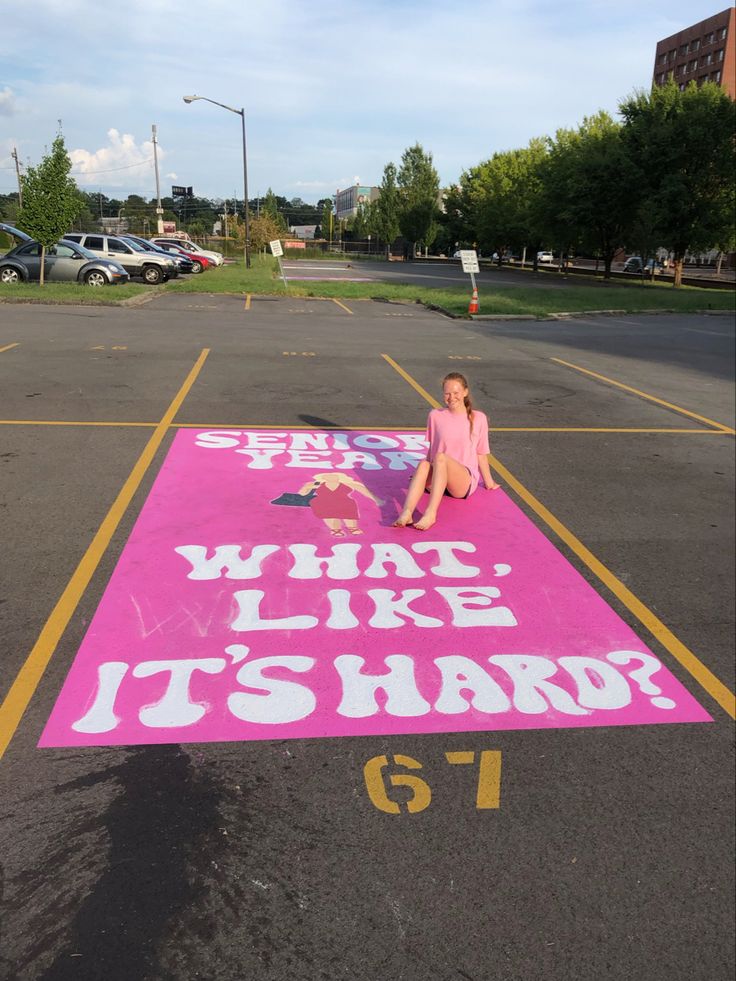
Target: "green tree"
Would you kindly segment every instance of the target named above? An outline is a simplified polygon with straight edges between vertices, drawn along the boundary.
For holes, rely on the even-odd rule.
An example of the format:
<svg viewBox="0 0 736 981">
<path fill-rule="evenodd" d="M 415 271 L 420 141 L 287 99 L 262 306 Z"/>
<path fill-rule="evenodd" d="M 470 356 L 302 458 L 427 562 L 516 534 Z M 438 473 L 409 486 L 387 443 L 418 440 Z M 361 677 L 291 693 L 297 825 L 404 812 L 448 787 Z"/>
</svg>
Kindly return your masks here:
<svg viewBox="0 0 736 981">
<path fill-rule="evenodd" d="M 24 230 L 42 245 L 39 285 L 43 286 L 46 249 L 51 248 L 71 226 L 81 207 L 80 197 L 74 180 L 69 176 L 72 165 L 67 153 L 62 135 L 58 134 L 53 143 L 52 148 L 37 167 L 28 167 L 26 173 L 21 176 L 23 196 L 23 206 L 19 213 L 19 220 Z"/>
<path fill-rule="evenodd" d="M 452 254 L 456 249 L 471 245 L 476 242 L 475 215 L 470 199 L 468 186 L 469 172 L 464 172 L 461 176 L 459 183 L 448 188 L 444 195 L 444 212 L 439 220 L 442 227 L 439 234 L 444 244 L 445 251 Z"/>
<path fill-rule="evenodd" d="M 269 214 L 262 211 L 260 216 L 251 216 L 249 222 L 250 242 L 252 250 L 259 251 L 265 249 L 269 242 L 281 238 L 283 233 L 279 223 Z M 230 233 L 240 244 L 244 244 L 244 220 L 238 216 L 232 216 L 229 220 Z"/>
<path fill-rule="evenodd" d="M 397 177 L 396 166 L 392 163 L 388 163 L 384 169 L 379 198 L 374 202 L 369 210 L 369 231 L 373 234 L 389 248 L 400 232 L 399 221 L 400 200 L 397 185 Z"/>
<path fill-rule="evenodd" d="M 369 223 L 369 207 L 362 203 L 358 205 L 356 213 L 351 222 L 351 226 L 352 237 L 354 241 L 361 241 L 365 240 L 370 230 Z"/>
<path fill-rule="evenodd" d="M 571 252 L 579 248 L 599 255 L 604 262 L 605 278 L 609 278 L 613 256 L 631 234 L 640 197 L 640 183 L 622 135 L 622 126 L 602 111 L 593 116 L 586 117 L 577 129 L 558 130 L 554 141 L 550 141 L 549 152 L 543 165 L 541 213 L 546 230 L 556 246 L 563 252 Z"/>
<path fill-rule="evenodd" d="M 432 161 L 432 155 L 425 152 L 420 144 L 416 144 L 404 151 L 396 180 L 399 193 L 400 205 L 398 219 L 401 233 L 412 245 L 412 258 L 416 255 L 417 245 L 428 247 L 433 242 L 438 230 L 439 198 L 439 178 Z"/>
<path fill-rule="evenodd" d="M 449 188 L 445 196 L 445 215 L 443 220 L 452 245 L 476 246 L 483 252 L 497 251 L 500 257 L 506 249 L 532 249 L 534 257 L 541 242 L 540 196 L 542 183 L 540 169 L 546 159 L 547 147 L 545 140 L 537 138 L 530 141 L 527 147 L 499 153 L 462 174 L 458 185 Z"/>
<path fill-rule="evenodd" d="M 623 134 L 645 200 L 660 244 L 673 253 L 675 269 L 674 286 L 681 286 L 683 261 L 687 252 L 704 250 L 734 240 L 734 226 L 736 174 L 735 136 L 736 130 L 736 105 L 718 85 L 708 82 L 699 87 L 692 83 L 682 92 L 673 81 L 663 86 L 654 86 L 651 92 L 637 92 L 621 104 L 620 111 L 624 119 Z"/>
<path fill-rule="evenodd" d="M 288 230 L 288 226 L 282 209 L 287 205 L 286 199 L 279 196 L 275 195 L 270 186 L 260 206 L 260 212 L 261 216 L 268 216 L 275 222 L 279 229 L 279 234 L 285 234 Z"/>
</svg>

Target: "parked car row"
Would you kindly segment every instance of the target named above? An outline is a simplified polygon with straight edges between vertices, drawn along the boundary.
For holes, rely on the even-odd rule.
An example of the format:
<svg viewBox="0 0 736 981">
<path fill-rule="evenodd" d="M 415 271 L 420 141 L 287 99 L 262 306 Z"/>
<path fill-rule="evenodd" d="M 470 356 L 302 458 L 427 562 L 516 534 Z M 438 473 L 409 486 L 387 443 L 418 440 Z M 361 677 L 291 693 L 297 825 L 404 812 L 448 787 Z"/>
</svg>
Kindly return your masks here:
<svg viewBox="0 0 736 981">
<path fill-rule="evenodd" d="M 75 243 L 61 241 L 46 250 L 44 266 L 44 278 L 50 281 L 80 282 L 92 286 L 102 286 L 128 282 L 130 277 L 128 272 L 116 262 L 101 257 Z M 40 278 L 41 256 L 41 245 L 25 235 L 20 244 L 0 258 L 0 284 L 10 285 L 27 281 L 36 281 Z M 0 230 L 14 235 L 13 227 L 0 224 Z"/>
<path fill-rule="evenodd" d="M 110 285 L 127 282 L 134 276 L 151 285 L 157 285 L 183 273 L 201 274 L 211 266 L 221 265 L 224 260 L 220 253 L 204 250 L 188 239 L 163 237 L 149 240 L 133 235 L 110 235 L 98 233 L 69 232 L 60 241 L 45 251 L 44 278 L 49 281 L 74 281 L 93 286 Z M 10 235 L 19 243 L 0 259 L 0 285 L 40 280 L 42 245 L 19 229 L 0 222 L 0 231 Z"/>
</svg>

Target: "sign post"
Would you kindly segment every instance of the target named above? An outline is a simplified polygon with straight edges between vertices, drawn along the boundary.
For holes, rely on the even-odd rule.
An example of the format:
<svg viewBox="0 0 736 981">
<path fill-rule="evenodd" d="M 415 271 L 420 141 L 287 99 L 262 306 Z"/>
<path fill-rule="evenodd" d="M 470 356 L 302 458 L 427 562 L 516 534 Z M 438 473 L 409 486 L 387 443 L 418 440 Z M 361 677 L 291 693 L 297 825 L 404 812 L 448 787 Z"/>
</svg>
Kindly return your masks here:
<svg viewBox="0 0 736 981">
<path fill-rule="evenodd" d="M 477 288 L 475 278 L 475 274 L 479 272 L 479 266 L 477 254 L 475 250 L 460 250 L 460 255 L 463 272 L 470 274 L 473 293 L 468 312 L 472 314 L 478 313 L 478 308 Z"/>
<path fill-rule="evenodd" d="M 269 245 L 272 255 L 277 258 L 281 275 L 286 289 L 288 289 L 288 286 L 284 271 L 282 264 L 281 258 L 283 255 L 283 248 L 280 240 L 274 240 L 269 243 Z"/>
</svg>

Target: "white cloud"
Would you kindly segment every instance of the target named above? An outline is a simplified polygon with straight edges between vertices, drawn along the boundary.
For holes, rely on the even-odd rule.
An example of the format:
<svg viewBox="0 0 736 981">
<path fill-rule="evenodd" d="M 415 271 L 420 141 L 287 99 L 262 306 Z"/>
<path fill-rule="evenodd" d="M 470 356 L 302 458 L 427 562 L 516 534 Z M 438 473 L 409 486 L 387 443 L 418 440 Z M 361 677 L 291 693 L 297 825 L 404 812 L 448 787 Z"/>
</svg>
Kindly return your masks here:
<svg viewBox="0 0 736 981">
<path fill-rule="evenodd" d="M 72 164 L 72 174 L 80 185 L 103 185 L 113 187 L 123 187 L 133 184 L 140 184 L 142 176 L 146 174 L 146 168 L 153 170 L 153 144 L 147 140 L 138 145 L 133 134 L 120 134 L 117 129 L 111 128 L 107 134 L 109 141 L 108 145 L 94 151 L 79 148 L 68 151 Z M 159 143 L 158 154 L 160 159 L 164 157 L 165 153 Z"/>
<path fill-rule="evenodd" d="M 9 116 L 14 114 L 16 110 L 15 103 L 15 96 L 12 90 L 7 86 L 0 90 L 0 116 Z"/>
<path fill-rule="evenodd" d="M 173 180 L 177 180 L 178 176 L 176 172 L 171 172 L 166 174 L 166 178 Z"/>
</svg>

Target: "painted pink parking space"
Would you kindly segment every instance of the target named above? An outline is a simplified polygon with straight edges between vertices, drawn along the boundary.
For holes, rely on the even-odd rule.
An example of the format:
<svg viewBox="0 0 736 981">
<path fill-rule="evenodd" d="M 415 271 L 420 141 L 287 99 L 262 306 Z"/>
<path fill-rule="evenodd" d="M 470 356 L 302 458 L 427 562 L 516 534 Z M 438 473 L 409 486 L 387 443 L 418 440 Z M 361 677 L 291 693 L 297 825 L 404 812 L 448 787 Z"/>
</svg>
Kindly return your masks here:
<svg viewBox="0 0 736 981">
<path fill-rule="evenodd" d="M 141 744 L 647 724 L 710 721 L 710 716 L 503 491 L 478 491 L 467 501 L 444 500 L 437 524 L 426 533 L 391 527 L 414 467 L 424 455 L 424 434 L 405 432 L 178 431 L 68 675 L 40 741 L 41 746 Z"/>
</svg>

